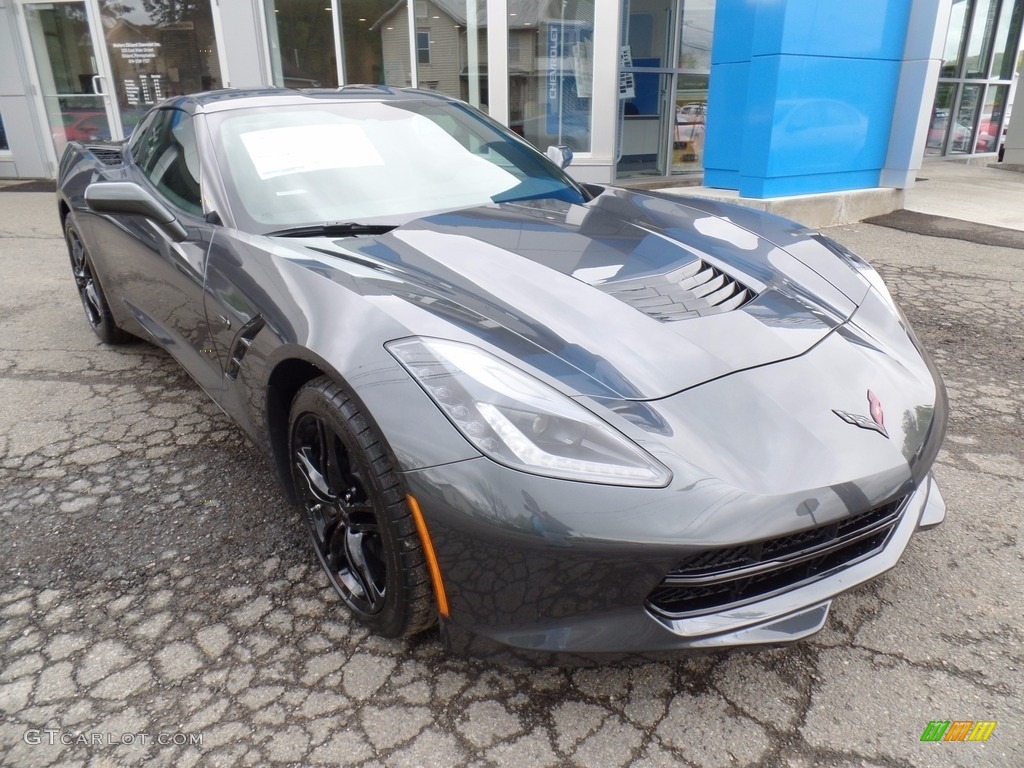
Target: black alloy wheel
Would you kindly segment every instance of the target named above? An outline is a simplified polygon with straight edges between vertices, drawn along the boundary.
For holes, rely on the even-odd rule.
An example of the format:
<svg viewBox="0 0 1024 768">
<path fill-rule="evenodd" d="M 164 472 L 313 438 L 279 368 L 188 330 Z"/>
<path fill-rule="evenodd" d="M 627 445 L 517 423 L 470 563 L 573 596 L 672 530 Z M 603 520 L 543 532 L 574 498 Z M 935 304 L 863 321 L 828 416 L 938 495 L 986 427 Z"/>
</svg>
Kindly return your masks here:
<svg viewBox="0 0 1024 768">
<path fill-rule="evenodd" d="M 350 398 L 333 380 L 323 376 L 302 387 L 293 402 L 289 422 L 289 456 L 293 483 L 321 565 L 335 590 L 358 620 L 380 634 L 391 637 L 410 636 L 434 624 L 436 613 L 425 556 L 398 476 L 381 440 Z"/>
<path fill-rule="evenodd" d="M 89 325 L 102 342 L 109 344 L 120 344 L 131 340 L 132 336 L 117 327 L 110 312 L 108 304 L 97 279 L 91 259 L 80 235 L 69 216 L 65 219 L 65 236 L 75 282 Z"/>
</svg>

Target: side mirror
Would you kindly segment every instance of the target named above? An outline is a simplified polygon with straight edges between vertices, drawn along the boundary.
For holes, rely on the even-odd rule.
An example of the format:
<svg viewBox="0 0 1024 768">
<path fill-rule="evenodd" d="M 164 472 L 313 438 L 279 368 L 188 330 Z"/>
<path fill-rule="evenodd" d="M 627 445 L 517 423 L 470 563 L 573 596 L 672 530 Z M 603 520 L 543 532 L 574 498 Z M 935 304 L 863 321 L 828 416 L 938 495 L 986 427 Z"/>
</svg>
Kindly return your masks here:
<svg viewBox="0 0 1024 768">
<path fill-rule="evenodd" d="M 91 210 L 98 213 L 129 215 L 141 215 L 151 220 L 169 237 L 178 242 L 187 238 L 187 230 L 164 205 L 145 189 L 133 182 L 97 182 L 89 185 L 86 189 L 84 195 L 86 203 Z"/>
<path fill-rule="evenodd" d="M 570 165 L 573 159 L 573 152 L 568 146 L 562 145 L 550 145 L 546 151 L 546 156 L 555 164 L 560 168 L 564 169 Z"/>
</svg>

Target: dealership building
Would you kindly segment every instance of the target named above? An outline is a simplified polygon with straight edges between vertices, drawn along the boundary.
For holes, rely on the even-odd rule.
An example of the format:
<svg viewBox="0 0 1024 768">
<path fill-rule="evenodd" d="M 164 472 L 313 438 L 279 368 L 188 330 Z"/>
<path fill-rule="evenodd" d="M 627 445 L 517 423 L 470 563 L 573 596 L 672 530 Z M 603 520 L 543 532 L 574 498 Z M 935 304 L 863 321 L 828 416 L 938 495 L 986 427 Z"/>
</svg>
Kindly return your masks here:
<svg viewBox="0 0 1024 768">
<path fill-rule="evenodd" d="M 996 158 L 1005 141 L 1007 164 L 1024 164 L 1024 95 L 1015 122 L 1010 109 L 1019 71 L 1024 0 L 862 0 L 853 4 L 816 0 L 186 0 L 0 0 L 0 179 L 53 178 L 66 142 L 125 137 L 150 106 L 169 96 L 225 87 L 333 87 L 365 83 L 433 89 L 471 102 L 542 149 L 552 144 L 568 145 L 576 155 L 571 171 L 580 180 L 600 182 L 702 183 L 750 198 L 910 186 L 925 156 Z"/>
</svg>

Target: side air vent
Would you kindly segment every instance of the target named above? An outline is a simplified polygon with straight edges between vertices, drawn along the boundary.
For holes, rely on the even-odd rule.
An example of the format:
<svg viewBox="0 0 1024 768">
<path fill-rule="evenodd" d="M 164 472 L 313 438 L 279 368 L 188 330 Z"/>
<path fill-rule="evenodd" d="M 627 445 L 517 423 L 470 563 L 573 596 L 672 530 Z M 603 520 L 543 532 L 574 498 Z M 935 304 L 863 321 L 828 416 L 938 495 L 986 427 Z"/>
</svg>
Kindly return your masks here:
<svg viewBox="0 0 1024 768">
<path fill-rule="evenodd" d="M 637 278 L 603 283 L 597 286 L 606 292 L 650 316 L 663 322 L 669 322 L 731 311 L 741 307 L 756 296 L 754 292 L 730 276 L 699 258 L 685 266 L 668 273 L 642 276 Z"/>
<path fill-rule="evenodd" d="M 86 148 L 102 163 L 111 166 L 121 165 L 123 162 L 123 155 L 120 149 L 103 146 L 90 146 Z"/>
<path fill-rule="evenodd" d="M 239 331 L 236 336 L 229 353 L 228 363 L 225 370 L 225 376 L 231 380 L 237 379 L 243 359 L 251 347 L 256 337 L 265 324 L 265 320 L 261 316 L 257 315 L 243 326 Z"/>
</svg>

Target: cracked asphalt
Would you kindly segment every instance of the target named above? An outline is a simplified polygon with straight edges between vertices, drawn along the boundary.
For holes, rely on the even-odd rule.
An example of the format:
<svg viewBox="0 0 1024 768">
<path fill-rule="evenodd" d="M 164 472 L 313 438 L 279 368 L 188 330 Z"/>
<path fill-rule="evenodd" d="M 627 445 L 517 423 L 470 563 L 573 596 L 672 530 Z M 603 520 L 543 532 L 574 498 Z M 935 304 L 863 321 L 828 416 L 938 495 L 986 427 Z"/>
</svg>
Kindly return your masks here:
<svg viewBox="0 0 1024 768">
<path fill-rule="evenodd" d="M 825 631 L 787 648 L 580 669 L 516 669 L 447 655 L 435 632 L 407 642 L 376 639 L 347 619 L 316 566 L 299 515 L 286 505 L 264 460 L 166 354 L 142 342 L 117 349 L 102 347 L 87 328 L 73 285 L 51 194 L 0 194 L 0 581 L 0 764 L 7 766 L 216 766 L 220 765 L 531 766 L 1019 766 L 1024 752 L 1024 588 L 1019 524 L 1024 494 L 1022 411 L 1024 407 L 1024 251 L 914 234 L 864 224 L 834 228 L 827 233 L 876 263 L 947 379 L 952 411 L 949 436 L 935 470 L 949 507 L 945 524 L 915 537 L 897 569 L 837 600 Z M 922 743 L 919 738 L 930 720 L 995 720 L 998 724 L 986 743 Z"/>
</svg>

